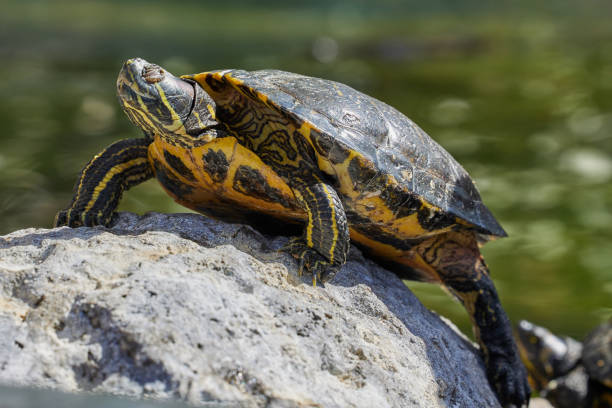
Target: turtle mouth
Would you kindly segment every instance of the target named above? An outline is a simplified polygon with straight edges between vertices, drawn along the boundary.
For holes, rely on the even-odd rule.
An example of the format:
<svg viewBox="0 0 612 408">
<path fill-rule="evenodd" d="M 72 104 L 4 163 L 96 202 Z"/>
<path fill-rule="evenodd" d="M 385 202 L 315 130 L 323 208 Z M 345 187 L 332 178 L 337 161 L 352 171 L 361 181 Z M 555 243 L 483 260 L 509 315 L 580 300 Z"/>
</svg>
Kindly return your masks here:
<svg viewBox="0 0 612 408">
<path fill-rule="evenodd" d="M 120 101 L 123 106 L 140 111 L 157 120 L 165 122 L 181 120 L 189 116 L 194 105 L 195 91 L 193 83 L 178 78 L 158 65 L 150 63 L 140 58 L 129 59 L 124 63 L 117 80 L 117 90 Z"/>
</svg>

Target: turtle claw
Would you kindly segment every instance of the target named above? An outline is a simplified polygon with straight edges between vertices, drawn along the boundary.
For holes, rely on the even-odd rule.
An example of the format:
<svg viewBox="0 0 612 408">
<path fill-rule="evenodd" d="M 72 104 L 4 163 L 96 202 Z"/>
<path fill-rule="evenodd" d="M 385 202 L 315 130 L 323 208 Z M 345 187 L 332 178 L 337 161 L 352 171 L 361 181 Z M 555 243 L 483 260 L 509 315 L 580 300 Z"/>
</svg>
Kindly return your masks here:
<svg viewBox="0 0 612 408">
<path fill-rule="evenodd" d="M 338 268 L 329 263 L 321 254 L 313 248 L 308 247 L 302 238 L 298 237 L 294 237 L 289 240 L 290 241 L 279 250 L 290 253 L 293 257 L 299 260 L 298 272 L 298 276 L 302 277 L 304 269 L 305 269 L 312 274 L 312 282 L 313 286 L 317 286 L 317 282 L 325 283 L 324 282 L 332 278 L 338 270 Z"/>
<path fill-rule="evenodd" d="M 330 264 L 330 263 L 325 260 L 323 261 L 317 260 L 309 269 L 312 274 L 312 278 L 313 286 L 316 286 L 317 281 L 324 283 L 328 281 L 333 278 L 338 271 L 339 268 Z"/>
<path fill-rule="evenodd" d="M 55 227 L 68 226 L 68 217 L 67 210 L 62 210 L 56 214 L 53 225 Z"/>
<path fill-rule="evenodd" d="M 109 226 L 112 222 L 116 214 L 112 214 L 110 218 L 101 212 L 87 212 L 75 210 L 70 208 L 58 212 L 54 221 L 54 227 L 68 226 L 74 228 L 84 226 L 91 227 L 99 225 L 104 226 Z"/>
<path fill-rule="evenodd" d="M 487 372 L 490 383 L 494 386 L 497 395 L 501 403 L 504 407 L 527 407 L 529 402 L 531 390 L 528 384 L 524 367 L 518 360 L 513 361 L 505 356 L 499 356 L 493 359 L 489 362 Z"/>
</svg>

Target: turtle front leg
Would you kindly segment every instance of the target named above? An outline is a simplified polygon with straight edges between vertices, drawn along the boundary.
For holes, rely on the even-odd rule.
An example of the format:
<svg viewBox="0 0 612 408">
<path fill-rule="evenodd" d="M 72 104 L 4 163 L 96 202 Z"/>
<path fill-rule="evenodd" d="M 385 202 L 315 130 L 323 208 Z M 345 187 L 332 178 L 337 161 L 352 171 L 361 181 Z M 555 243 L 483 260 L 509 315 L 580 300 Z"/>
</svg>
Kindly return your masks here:
<svg viewBox="0 0 612 408">
<path fill-rule="evenodd" d="M 480 345 L 486 365 L 488 379 L 495 391 L 502 405 L 507 406 L 511 404 L 518 406 L 528 405 L 530 390 L 527 380 L 526 370 L 521 362 L 513 337 L 508 317 L 503 309 L 483 258 L 480 253 L 474 233 L 467 231 L 457 231 L 440 235 L 424 242 L 418 246 L 417 251 L 426 263 L 435 269 L 443 285 L 460 300 L 468 312 L 473 324 L 475 336 Z"/>
<path fill-rule="evenodd" d="M 65 209 L 59 212 L 55 217 L 54 226 L 65 226 L 76 227 L 80 226 L 109 225 L 115 210 L 124 191 L 153 177 L 154 173 L 148 159 L 148 147 L 151 141 L 144 139 L 128 139 L 119 141 L 109 146 L 93 158 L 83 169 L 75 185 L 71 204 Z"/>
<path fill-rule="evenodd" d="M 302 182 L 291 185 L 298 200 L 304 208 L 308 216 L 308 223 L 302 237 L 293 238 L 284 249 L 300 260 L 300 266 L 299 273 L 301 274 L 304 267 L 313 274 L 313 285 L 316 285 L 317 279 L 323 282 L 332 277 L 335 273 L 346 261 L 350 243 L 348 224 L 344 209 L 336 191 L 329 185 L 322 182 L 309 183 Z"/>
</svg>

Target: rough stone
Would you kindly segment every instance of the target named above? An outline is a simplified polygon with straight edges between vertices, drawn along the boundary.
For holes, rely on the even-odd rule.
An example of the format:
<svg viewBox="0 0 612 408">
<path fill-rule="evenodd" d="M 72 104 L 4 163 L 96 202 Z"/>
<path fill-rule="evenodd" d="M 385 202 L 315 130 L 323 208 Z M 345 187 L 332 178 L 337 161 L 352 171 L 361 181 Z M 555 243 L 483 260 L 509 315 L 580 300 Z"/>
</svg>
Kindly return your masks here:
<svg viewBox="0 0 612 408">
<path fill-rule="evenodd" d="M 174 398 L 203 406 L 213 401 L 240 407 L 494 407 L 498 404 L 488 384 L 480 356 L 472 344 L 447 323 L 425 308 L 395 275 L 362 256 L 358 249 L 352 247 L 348 262 L 336 276 L 323 286 L 312 287 L 309 277 L 296 276 L 297 264 L 289 255 L 278 251 L 288 238 L 264 236 L 248 226 L 222 223 L 196 214 L 148 214 L 141 216 L 122 212 L 112 228 L 23 229 L 0 238 L 0 382 L 6 385 L 48 387 L 70 392 L 84 391 L 105 392 L 133 397 Z"/>
</svg>

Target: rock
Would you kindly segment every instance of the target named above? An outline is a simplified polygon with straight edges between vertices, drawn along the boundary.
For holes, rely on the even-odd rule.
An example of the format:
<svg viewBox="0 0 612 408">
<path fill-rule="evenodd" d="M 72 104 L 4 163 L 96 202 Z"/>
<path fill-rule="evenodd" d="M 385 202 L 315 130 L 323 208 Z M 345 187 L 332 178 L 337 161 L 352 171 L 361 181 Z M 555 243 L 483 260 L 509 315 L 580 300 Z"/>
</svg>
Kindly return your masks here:
<svg viewBox="0 0 612 408">
<path fill-rule="evenodd" d="M 277 250 L 287 241 L 287 237 L 267 237 L 247 226 L 223 223 L 195 214 L 149 214 L 141 216 L 122 212 L 112 228 L 23 229 L 0 238 L 0 382 L 9 385 L 48 387 L 66 391 L 96 391 L 136 397 L 176 398 L 201 406 L 210 401 L 239 402 L 241 407 L 416 407 L 493 407 L 498 405 L 486 378 L 484 366 L 474 346 L 435 314 L 427 310 L 395 275 L 365 258 L 353 247 L 348 262 L 334 278 L 323 286 L 312 287 L 309 277 L 296 277 L 297 262 Z"/>
<path fill-rule="evenodd" d="M 90 408 L 193 408 L 193 405 L 188 404 L 175 401 L 153 401 L 150 399 L 143 400 L 114 396 L 109 394 L 93 395 L 90 393 L 70 393 L 47 389 L 39 389 L 31 387 L 16 387 L 0 386 L 0 407 L 5 408 L 42 408 L 50 407 L 73 408 L 81 408 L 85 407 Z M 228 404 L 222 408 L 231 408 Z M 222 406 L 217 405 L 218 408 Z M 235 404 L 234 407 L 238 408 Z"/>
<path fill-rule="evenodd" d="M 545 398 L 537 397 L 536 398 L 532 398 L 529 403 L 529 408 L 553 408 L 553 406 Z"/>
</svg>

